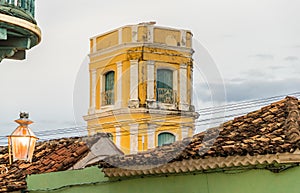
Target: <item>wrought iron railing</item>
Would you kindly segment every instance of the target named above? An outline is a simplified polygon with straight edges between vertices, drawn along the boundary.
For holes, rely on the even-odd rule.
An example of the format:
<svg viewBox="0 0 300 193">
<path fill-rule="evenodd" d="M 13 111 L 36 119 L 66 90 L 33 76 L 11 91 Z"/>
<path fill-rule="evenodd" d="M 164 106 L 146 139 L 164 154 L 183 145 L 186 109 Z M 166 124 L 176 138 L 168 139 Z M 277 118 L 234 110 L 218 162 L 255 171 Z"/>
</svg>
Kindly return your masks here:
<svg viewBox="0 0 300 193">
<path fill-rule="evenodd" d="M 24 11 L 28 14 L 32 16 L 34 19 L 35 11 L 35 0 L 0 0 L 0 5 L 4 5 L 13 6 L 18 8 Z"/>
<path fill-rule="evenodd" d="M 157 101 L 162 103 L 173 104 L 175 103 L 176 93 L 173 89 L 167 88 L 157 88 Z"/>
<path fill-rule="evenodd" d="M 101 96 L 102 100 L 102 105 L 110 105 L 114 104 L 114 92 L 113 90 L 110 90 L 102 92 Z"/>
</svg>

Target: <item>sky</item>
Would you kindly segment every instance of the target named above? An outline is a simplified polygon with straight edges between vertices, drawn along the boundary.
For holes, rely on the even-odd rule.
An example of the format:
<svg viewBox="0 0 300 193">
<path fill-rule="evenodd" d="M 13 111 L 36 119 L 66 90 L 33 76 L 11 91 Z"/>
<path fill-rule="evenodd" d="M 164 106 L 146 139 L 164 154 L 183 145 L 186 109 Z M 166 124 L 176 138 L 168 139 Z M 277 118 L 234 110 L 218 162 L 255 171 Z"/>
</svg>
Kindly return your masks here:
<svg viewBox="0 0 300 193">
<path fill-rule="evenodd" d="M 36 5 L 36 14 L 35 18 L 42 32 L 42 40 L 40 44 L 27 52 L 26 59 L 21 61 L 9 60 L 3 60 L 0 64 L 0 87 L 1 91 L 0 110 L 0 136 L 8 135 L 18 126 L 14 122 L 20 111 L 30 112 L 30 117 L 35 123 L 31 125 L 34 131 L 59 129 L 85 124 L 81 117 L 87 113 L 88 97 L 88 66 L 89 38 L 125 25 L 156 20 L 156 25 L 192 30 L 195 53 L 194 87 L 196 108 L 207 106 L 273 96 L 292 93 L 300 90 L 300 14 L 298 10 L 300 6 L 300 1 L 294 0 L 189 0 L 142 1 L 132 0 L 125 1 L 113 0 L 107 1 L 91 0 L 87 1 L 79 0 L 37 0 Z M 214 88 L 226 88 L 221 93 L 222 97 L 215 97 L 212 102 L 212 85 L 218 85 Z"/>
</svg>

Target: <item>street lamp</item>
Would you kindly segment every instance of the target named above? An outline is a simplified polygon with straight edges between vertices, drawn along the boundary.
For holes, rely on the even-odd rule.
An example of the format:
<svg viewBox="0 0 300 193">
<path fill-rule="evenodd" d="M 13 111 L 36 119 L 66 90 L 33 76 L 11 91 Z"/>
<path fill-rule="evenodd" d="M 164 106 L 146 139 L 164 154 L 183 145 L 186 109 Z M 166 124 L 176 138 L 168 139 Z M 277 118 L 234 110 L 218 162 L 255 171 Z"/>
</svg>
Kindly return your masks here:
<svg viewBox="0 0 300 193">
<path fill-rule="evenodd" d="M 27 113 L 21 112 L 20 114 L 20 118 L 14 121 L 19 124 L 19 125 L 8 138 L 9 159 L 10 164 L 12 164 L 12 161 L 19 160 L 24 160 L 30 162 L 32 161 L 32 158 L 35 147 L 36 140 L 38 140 L 38 139 L 34 134 L 28 127 L 29 124 L 33 123 L 33 121 L 29 120 L 29 114 Z"/>
</svg>

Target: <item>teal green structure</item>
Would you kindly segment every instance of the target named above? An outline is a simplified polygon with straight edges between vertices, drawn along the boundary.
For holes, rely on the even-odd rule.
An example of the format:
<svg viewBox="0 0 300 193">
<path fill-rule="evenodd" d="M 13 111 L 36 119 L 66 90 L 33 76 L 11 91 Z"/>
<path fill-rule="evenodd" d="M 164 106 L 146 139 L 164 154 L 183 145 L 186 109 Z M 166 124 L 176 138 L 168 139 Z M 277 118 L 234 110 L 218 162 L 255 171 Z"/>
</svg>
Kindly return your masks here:
<svg viewBox="0 0 300 193">
<path fill-rule="evenodd" d="M 158 192 L 171 193 L 252 193 L 299 193 L 300 189 L 299 177 L 300 175 L 300 167 L 296 166 L 280 172 L 275 173 L 266 169 L 233 169 L 225 171 L 218 171 L 203 173 L 183 173 L 179 175 L 146 176 L 142 177 L 140 176 L 118 179 L 109 179 L 105 177 L 101 170 L 96 167 L 88 168 L 76 171 L 68 171 L 45 174 L 37 175 L 32 175 L 27 178 L 28 192 L 33 193 L 51 192 L 60 193 L 77 193 L 81 192 L 90 193 L 98 192 L 105 193 L 154 193 Z"/>
<path fill-rule="evenodd" d="M 0 0 L 0 61 L 5 58 L 21 60 L 25 59 L 26 51 L 37 45 L 41 40 L 41 32 L 34 17 L 35 17 L 35 0 Z"/>
</svg>

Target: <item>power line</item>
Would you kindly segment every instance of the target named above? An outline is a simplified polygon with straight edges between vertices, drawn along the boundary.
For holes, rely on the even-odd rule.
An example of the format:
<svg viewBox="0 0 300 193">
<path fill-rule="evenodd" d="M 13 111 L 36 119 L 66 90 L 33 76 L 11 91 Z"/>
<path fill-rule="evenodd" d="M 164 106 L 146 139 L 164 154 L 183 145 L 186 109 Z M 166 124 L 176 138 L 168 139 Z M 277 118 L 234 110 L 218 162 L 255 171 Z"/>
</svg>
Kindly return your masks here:
<svg viewBox="0 0 300 193">
<path fill-rule="evenodd" d="M 297 91 L 297 92 L 286 94 L 288 95 L 279 95 L 270 97 L 262 98 L 251 100 L 246 100 L 241 102 L 230 104 L 220 105 L 218 106 L 208 107 L 197 110 L 197 112 L 212 110 L 219 109 L 225 109 L 230 107 L 233 106 L 233 107 L 243 105 L 249 103 L 254 103 L 264 101 L 272 101 L 276 100 L 280 98 L 284 98 L 285 96 L 289 96 L 293 95 L 293 96 L 297 95 L 298 96 L 300 95 L 300 91 Z"/>
<path fill-rule="evenodd" d="M 199 110 L 200 116 L 213 115 L 217 113 L 223 113 L 223 114 L 234 111 L 240 111 L 256 107 L 262 106 L 271 102 L 277 100 L 286 96 L 286 95 L 279 95 L 277 96 L 257 99 L 244 101 L 236 103 L 204 108 Z M 55 136 L 67 134 L 69 135 L 71 134 L 75 135 L 77 131 L 77 134 L 87 132 L 87 126 L 78 126 L 74 127 L 62 128 L 52 130 L 48 130 L 36 131 L 35 134 L 43 139 L 44 136 L 47 136 L 47 140 L 52 138 L 48 136 Z M 212 121 L 221 119 L 228 118 L 245 114 L 245 112 L 238 113 L 234 113 L 234 114 L 218 116 L 209 118 L 196 120 L 194 126 L 201 126 L 220 123 L 221 122 L 212 122 Z M 174 123 L 174 121 L 169 121 L 173 119 L 172 115 L 168 117 L 166 116 L 155 116 L 156 119 L 162 119 L 161 121 L 168 125 L 169 127 L 178 125 L 178 123 Z M 145 119 L 134 119 L 132 120 L 123 120 L 121 121 L 129 121 L 134 122 L 145 121 Z M 293 95 L 297 97 L 300 96 L 300 92 L 296 92 L 288 94 L 289 95 Z M 6 136 L 0 136 L 0 141 L 6 139 Z M 144 131 L 148 131 L 148 128 L 138 130 Z M 99 129 L 100 124 L 93 126 Z M 124 132 L 123 130 L 119 133 Z M 187 124 L 192 124 L 191 122 Z"/>
</svg>

